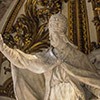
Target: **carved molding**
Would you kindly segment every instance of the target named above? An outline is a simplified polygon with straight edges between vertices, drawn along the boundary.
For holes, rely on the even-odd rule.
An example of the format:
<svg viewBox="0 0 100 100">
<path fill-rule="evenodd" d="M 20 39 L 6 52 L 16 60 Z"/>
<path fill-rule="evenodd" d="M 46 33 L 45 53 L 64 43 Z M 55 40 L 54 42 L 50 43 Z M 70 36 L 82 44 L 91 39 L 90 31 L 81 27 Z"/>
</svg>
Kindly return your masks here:
<svg viewBox="0 0 100 100">
<path fill-rule="evenodd" d="M 12 98 L 15 98 L 13 89 L 13 85 L 12 78 L 8 78 L 10 79 L 7 79 L 5 83 L 1 86 L 0 87 L 0 96 L 4 96 Z"/>
<path fill-rule="evenodd" d="M 1 19 L 9 7 L 11 3 L 13 0 L 0 0 L 0 21 Z"/>
<path fill-rule="evenodd" d="M 96 28 L 97 32 L 96 35 L 97 33 L 97 41 L 100 46 L 100 0 L 89 0 L 89 2 L 91 2 L 93 8 L 94 16 L 93 22 Z"/>
<path fill-rule="evenodd" d="M 88 20 L 87 10 L 86 5 L 86 1 L 84 0 L 78 0 L 76 1 L 72 0 L 74 1 L 69 1 L 69 24 L 70 22 L 69 27 L 69 35 L 70 39 L 74 44 L 78 45 L 79 49 L 80 50 L 85 53 L 86 53 L 86 54 L 90 52 L 90 37 Z"/>
<path fill-rule="evenodd" d="M 68 36 L 71 42 L 75 44 L 76 45 L 78 45 L 77 30 L 77 21 L 76 8 L 76 4 L 73 0 L 73 2 L 69 0 L 68 5 L 68 27 L 69 33 L 68 31 Z"/>
</svg>

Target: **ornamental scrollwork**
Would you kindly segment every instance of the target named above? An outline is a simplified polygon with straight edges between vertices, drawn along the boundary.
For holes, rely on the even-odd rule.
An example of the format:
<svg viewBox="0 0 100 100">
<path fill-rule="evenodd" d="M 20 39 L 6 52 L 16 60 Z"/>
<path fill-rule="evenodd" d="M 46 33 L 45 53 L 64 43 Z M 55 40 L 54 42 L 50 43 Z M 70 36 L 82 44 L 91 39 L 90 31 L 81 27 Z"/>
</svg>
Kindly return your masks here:
<svg viewBox="0 0 100 100">
<path fill-rule="evenodd" d="M 51 15 L 57 13 L 61 11 L 62 7 L 62 2 L 67 2 L 67 0 L 27 0 L 26 4 L 25 5 L 25 14 L 21 14 L 20 17 L 18 17 L 16 22 L 15 23 L 10 29 L 11 30 L 7 31 L 4 33 L 3 34 L 4 39 L 5 43 L 11 47 L 21 49 L 23 51 L 28 53 L 41 51 L 42 48 L 47 48 L 49 46 L 48 31 L 47 27 L 48 21 Z"/>
</svg>

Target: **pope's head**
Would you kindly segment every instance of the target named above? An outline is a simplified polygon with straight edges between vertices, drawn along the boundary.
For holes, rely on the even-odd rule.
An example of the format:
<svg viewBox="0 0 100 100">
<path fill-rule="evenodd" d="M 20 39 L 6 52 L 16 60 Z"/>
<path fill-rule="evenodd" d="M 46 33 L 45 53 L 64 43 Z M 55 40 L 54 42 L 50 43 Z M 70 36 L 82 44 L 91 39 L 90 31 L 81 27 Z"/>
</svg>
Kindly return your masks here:
<svg viewBox="0 0 100 100">
<path fill-rule="evenodd" d="M 54 31 L 58 32 L 62 32 L 66 33 L 67 29 L 67 18 L 63 15 L 59 13 L 58 14 L 52 15 L 49 20 L 49 28 L 50 34 L 52 32 L 56 32 Z"/>
<path fill-rule="evenodd" d="M 53 45 L 55 47 L 59 45 L 60 45 L 60 43 L 66 42 L 64 41 L 66 36 L 65 36 L 67 29 L 67 18 L 63 15 L 59 13 L 58 14 L 52 15 L 50 19 L 49 20 L 49 25 L 48 26 L 49 30 L 49 34 L 51 45 Z"/>
</svg>

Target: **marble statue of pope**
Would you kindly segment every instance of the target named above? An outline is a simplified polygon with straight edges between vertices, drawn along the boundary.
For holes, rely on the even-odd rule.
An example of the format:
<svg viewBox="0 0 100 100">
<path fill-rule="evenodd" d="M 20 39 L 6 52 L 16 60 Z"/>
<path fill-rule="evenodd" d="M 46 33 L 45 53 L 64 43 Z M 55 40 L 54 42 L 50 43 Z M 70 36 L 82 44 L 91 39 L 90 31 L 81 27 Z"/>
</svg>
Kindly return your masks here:
<svg viewBox="0 0 100 100">
<path fill-rule="evenodd" d="M 3 41 L 1 34 L 0 37 L 0 50 L 8 59 L 11 63 L 12 74 L 14 86 L 15 95 L 17 100 L 90 100 L 94 99 L 95 100 L 99 100 L 100 98 L 100 75 L 97 71 L 94 65 L 90 62 L 88 57 L 77 49 L 74 45 L 69 42 L 66 35 L 67 27 L 66 17 L 61 14 L 54 14 L 56 15 L 52 15 L 49 21 L 49 26 L 48 24 L 50 41 L 51 46 L 48 50 L 44 50 L 43 52 L 38 53 L 34 55 L 30 54 L 26 54 L 23 52 L 17 49 L 12 49 L 7 46 Z M 41 76 L 44 75 L 44 78 Z"/>
</svg>

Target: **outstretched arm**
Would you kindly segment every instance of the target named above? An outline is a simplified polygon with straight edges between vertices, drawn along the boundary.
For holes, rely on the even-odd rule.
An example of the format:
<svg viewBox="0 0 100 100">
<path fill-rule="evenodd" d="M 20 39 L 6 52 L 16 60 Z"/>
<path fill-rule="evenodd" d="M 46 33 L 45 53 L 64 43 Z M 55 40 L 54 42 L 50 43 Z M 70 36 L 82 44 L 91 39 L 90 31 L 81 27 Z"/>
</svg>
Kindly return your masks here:
<svg viewBox="0 0 100 100">
<path fill-rule="evenodd" d="M 56 63 L 52 65 L 51 65 L 47 63 L 43 62 L 44 61 L 40 58 L 34 55 L 26 54 L 23 52 L 17 49 L 12 49 L 7 46 L 3 41 L 1 34 L 0 36 L 0 50 L 5 56 L 5 58 L 6 56 L 8 60 L 14 65 L 19 68 L 26 69 L 33 71 L 35 73 L 43 73 L 48 70 L 50 70 L 59 64 L 59 63 L 54 62 Z"/>
<path fill-rule="evenodd" d="M 5 58 L 6 56 L 8 60 L 14 65 L 15 65 L 20 68 L 25 68 L 21 61 L 21 58 L 17 50 L 18 49 L 12 49 L 7 46 L 3 41 L 1 34 L 0 35 L 0 51 L 4 54 Z"/>
</svg>

